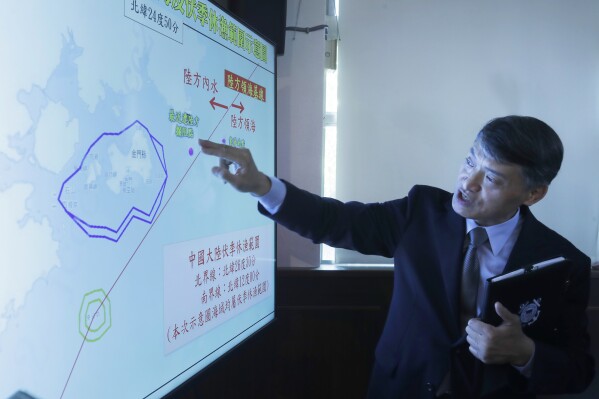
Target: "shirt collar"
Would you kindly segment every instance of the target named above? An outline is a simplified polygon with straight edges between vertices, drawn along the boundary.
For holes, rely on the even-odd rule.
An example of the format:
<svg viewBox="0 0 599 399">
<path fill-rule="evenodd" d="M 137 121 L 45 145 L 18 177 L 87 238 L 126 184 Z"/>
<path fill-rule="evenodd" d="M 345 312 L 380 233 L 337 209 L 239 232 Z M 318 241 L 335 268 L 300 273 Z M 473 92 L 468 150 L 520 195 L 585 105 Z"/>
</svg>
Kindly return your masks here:
<svg viewBox="0 0 599 399">
<path fill-rule="evenodd" d="M 500 224 L 484 227 L 487 233 L 493 254 L 496 255 L 500 252 L 518 225 L 520 218 L 520 210 L 519 208 L 514 216 L 508 220 Z M 468 233 L 473 229 L 480 226 L 473 220 L 471 219 L 466 219 L 466 232 Z"/>
</svg>

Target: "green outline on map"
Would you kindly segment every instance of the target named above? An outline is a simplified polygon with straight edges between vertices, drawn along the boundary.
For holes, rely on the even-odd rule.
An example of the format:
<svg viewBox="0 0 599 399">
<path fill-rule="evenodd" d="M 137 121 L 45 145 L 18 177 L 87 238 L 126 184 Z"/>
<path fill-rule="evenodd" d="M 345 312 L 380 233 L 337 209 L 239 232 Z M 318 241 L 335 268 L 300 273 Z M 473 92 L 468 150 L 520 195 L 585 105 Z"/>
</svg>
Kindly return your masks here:
<svg viewBox="0 0 599 399">
<path fill-rule="evenodd" d="M 79 333 L 87 342 L 95 342 L 102 338 L 107 331 L 111 328 L 111 306 L 110 301 L 103 289 L 96 289 L 85 294 L 80 307 L 79 314 Z M 97 302 L 98 306 L 102 304 L 101 308 L 103 313 L 103 319 L 101 324 L 97 327 L 92 329 L 90 324 L 87 323 L 87 315 L 91 306 Z"/>
</svg>

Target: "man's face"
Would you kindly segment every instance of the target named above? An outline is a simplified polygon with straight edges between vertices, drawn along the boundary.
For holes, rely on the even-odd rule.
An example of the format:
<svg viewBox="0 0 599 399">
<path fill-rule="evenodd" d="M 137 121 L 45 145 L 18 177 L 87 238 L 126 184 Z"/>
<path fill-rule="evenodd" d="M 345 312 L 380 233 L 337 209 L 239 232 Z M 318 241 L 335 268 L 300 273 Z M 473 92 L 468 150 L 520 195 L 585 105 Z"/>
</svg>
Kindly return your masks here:
<svg viewBox="0 0 599 399">
<path fill-rule="evenodd" d="M 478 144 L 474 143 L 459 172 L 457 184 L 452 201 L 452 206 L 455 212 L 466 218 L 474 219 L 480 226 L 489 226 L 499 224 L 509 219 L 514 215 L 521 204 L 531 205 L 539 199 L 533 199 L 535 191 L 526 187 L 521 166 L 507 163 L 501 163 L 489 158 L 485 157 Z"/>
</svg>

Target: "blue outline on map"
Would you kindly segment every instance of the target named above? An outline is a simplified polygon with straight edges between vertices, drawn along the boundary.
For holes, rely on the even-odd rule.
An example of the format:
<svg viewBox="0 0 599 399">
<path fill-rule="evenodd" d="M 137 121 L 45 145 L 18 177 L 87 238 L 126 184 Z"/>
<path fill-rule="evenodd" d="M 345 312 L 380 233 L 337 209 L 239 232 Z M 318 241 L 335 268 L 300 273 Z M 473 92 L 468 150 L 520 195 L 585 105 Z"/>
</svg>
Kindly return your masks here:
<svg viewBox="0 0 599 399">
<path fill-rule="evenodd" d="M 136 219 L 151 224 L 153 221 L 162 202 L 168 176 L 165 160 L 164 149 L 163 145 L 152 135 L 147 127 L 138 120 L 136 120 L 118 133 L 112 133 L 106 132 L 99 136 L 90 146 L 81 161 L 79 166 L 62 184 L 60 192 L 58 196 L 58 200 L 64 210 L 75 223 L 91 238 L 104 238 L 117 243 L 133 219 Z M 134 126 L 135 124 L 139 124 L 146 131 L 150 138 L 165 174 L 165 178 L 154 202 L 149 212 L 146 212 L 134 206 L 130 209 L 126 216 L 116 229 L 107 226 L 93 225 L 86 222 L 82 219 L 71 212 L 67 210 L 61 199 L 62 194 L 65 186 L 70 180 L 80 172 L 87 157 L 93 147 L 105 136 L 118 136 Z M 113 232 L 112 236 L 106 235 Z M 93 230 L 101 230 L 98 232 Z"/>
</svg>

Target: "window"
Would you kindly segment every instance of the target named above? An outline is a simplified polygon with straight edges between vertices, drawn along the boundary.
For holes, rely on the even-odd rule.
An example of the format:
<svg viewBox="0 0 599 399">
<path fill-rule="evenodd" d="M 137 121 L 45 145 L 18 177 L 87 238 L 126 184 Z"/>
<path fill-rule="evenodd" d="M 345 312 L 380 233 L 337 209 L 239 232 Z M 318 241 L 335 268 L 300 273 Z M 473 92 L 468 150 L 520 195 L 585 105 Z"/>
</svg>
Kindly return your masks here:
<svg viewBox="0 0 599 399">
<path fill-rule="evenodd" d="M 338 7 L 338 0 L 333 1 L 327 1 L 327 21 L 329 26 L 327 33 L 325 78 L 325 109 L 323 135 L 323 188 L 322 192 L 325 197 L 336 197 L 336 174 L 337 152 L 337 81 L 337 51 L 338 29 L 337 25 Z M 329 246 L 323 244 L 321 247 L 321 263 L 335 263 L 335 249 Z"/>
</svg>

